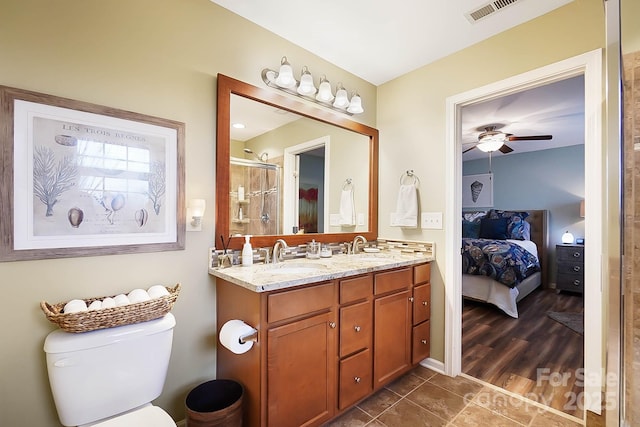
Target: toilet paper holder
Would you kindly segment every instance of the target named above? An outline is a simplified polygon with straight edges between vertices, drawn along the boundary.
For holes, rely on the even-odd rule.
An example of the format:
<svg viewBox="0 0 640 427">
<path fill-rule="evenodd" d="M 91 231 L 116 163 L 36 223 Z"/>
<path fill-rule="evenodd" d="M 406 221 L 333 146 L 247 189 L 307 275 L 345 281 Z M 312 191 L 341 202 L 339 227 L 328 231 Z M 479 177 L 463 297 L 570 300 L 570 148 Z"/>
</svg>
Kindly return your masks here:
<svg viewBox="0 0 640 427">
<path fill-rule="evenodd" d="M 242 335 L 238 338 L 239 344 L 243 344 L 250 341 L 257 342 L 258 340 L 258 331 L 254 328 L 252 328 L 252 331 Z"/>
</svg>

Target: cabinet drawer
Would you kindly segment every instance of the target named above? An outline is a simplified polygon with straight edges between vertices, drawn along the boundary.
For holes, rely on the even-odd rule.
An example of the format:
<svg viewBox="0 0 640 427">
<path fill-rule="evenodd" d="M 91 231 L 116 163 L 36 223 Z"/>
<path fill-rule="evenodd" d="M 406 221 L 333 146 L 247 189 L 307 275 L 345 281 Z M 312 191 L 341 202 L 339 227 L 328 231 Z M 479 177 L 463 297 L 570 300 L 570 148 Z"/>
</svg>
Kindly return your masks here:
<svg viewBox="0 0 640 427">
<path fill-rule="evenodd" d="M 372 344 L 372 334 L 373 316 L 372 301 L 367 301 L 346 307 L 340 308 L 340 348 L 339 352 L 340 358 L 365 348 L 371 348 Z"/>
<path fill-rule="evenodd" d="M 556 257 L 558 262 L 567 261 L 584 262 L 584 247 L 580 246 L 564 246 L 556 245 Z"/>
<path fill-rule="evenodd" d="M 341 410 L 353 404 L 367 395 L 372 391 L 372 359 L 370 350 L 367 349 L 363 351 L 347 358 L 340 362 L 339 383 L 339 409 Z"/>
<path fill-rule="evenodd" d="M 564 262 L 557 264 L 557 270 L 558 274 L 567 274 L 584 275 L 584 265 L 581 263 Z"/>
<path fill-rule="evenodd" d="M 339 285 L 340 289 L 340 303 L 343 304 L 367 298 L 372 295 L 373 283 L 373 275 L 368 275 L 359 277 L 341 280 Z"/>
<path fill-rule="evenodd" d="M 417 284 L 426 283 L 430 281 L 430 262 L 425 264 L 419 265 L 414 267 L 414 283 Z"/>
<path fill-rule="evenodd" d="M 413 324 L 416 325 L 430 318 L 430 284 L 425 284 L 414 287 L 413 296 Z"/>
<path fill-rule="evenodd" d="M 268 295 L 268 322 L 274 322 L 330 308 L 334 304 L 335 298 L 335 288 L 334 283 L 325 283 L 306 288 L 293 290 Z"/>
<path fill-rule="evenodd" d="M 557 277 L 557 281 L 556 285 L 557 289 L 566 290 L 577 292 L 583 292 L 584 288 L 584 279 L 582 275 L 569 274 L 565 274 L 559 273 Z"/>
<path fill-rule="evenodd" d="M 414 327 L 413 326 L 412 335 L 412 364 L 416 364 L 430 355 L 430 321 L 426 321 Z"/>
<path fill-rule="evenodd" d="M 375 295 L 378 295 L 393 291 L 407 288 L 413 284 L 413 273 L 412 268 L 404 268 L 402 269 L 379 273 L 375 275 L 374 283 Z"/>
</svg>

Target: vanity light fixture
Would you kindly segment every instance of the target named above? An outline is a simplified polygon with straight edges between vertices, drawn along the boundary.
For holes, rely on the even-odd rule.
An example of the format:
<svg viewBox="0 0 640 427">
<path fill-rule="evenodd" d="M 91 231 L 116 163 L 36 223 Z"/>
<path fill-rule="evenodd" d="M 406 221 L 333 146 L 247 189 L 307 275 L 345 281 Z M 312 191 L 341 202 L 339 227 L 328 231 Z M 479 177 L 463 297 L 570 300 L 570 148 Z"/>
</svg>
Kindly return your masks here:
<svg viewBox="0 0 640 427">
<path fill-rule="evenodd" d="M 357 92 L 353 92 L 353 95 L 350 101 L 348 95 L 349 93 L 340 82 L 336 88 L 336 95 L 334 96 L 331 85 L 328 79 L 323 75 L 320 80 L 318 88 L 314 85 L 313 77 L 307 66 L 303 66 L 299 82 L 294 76 L 292 68 L 286 57 L 282 57 L 280 67 L 278 71 L 267 68 L 262 70 L 262 78 L 266 85 L 319 104 L 337 111 L 350 115 L 363 113 L 364 111 L 361 98 Z"/>
<path fill-rule="evenodd" d="M 206 203 L 205 199 L 192 199 L 189 201 L 189 205 L 187 209 L 187 231 L 202 231 L 202 218 L 204 214 L 206 207 Z"/>
</svg>

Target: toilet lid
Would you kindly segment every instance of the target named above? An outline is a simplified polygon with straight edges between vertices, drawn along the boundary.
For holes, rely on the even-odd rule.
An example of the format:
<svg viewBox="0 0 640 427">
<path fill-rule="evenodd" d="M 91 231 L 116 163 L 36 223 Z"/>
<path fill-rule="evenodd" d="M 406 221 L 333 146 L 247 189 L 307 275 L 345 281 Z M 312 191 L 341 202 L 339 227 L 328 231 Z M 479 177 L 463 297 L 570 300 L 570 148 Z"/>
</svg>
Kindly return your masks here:
<svg viewBox="0 0 640 427">
<path fill-rule="evenodd" d="M 163 410 L 156 406 L 149 405 L 142 408 L 94 425 L 92 427 L 176 427 L 176 425 L 172 418 Z"/>
</svg>

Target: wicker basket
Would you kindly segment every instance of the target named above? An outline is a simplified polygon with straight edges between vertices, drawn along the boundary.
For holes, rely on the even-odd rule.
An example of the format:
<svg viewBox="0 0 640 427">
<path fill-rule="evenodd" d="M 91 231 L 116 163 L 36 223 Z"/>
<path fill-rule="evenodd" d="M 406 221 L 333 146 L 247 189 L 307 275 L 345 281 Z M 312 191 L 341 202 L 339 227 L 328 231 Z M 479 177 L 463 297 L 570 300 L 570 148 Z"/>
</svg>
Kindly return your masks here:
<svg viewBox="0 0 640 427">
<path fill-rule="evenodd" d="M 161 317 L 170 311 L 178 296 L 180 289 L 180 284 L 176 284 L 173 288 L 167 287 L 169 295 L 142 302 L 127 305 L 95 310 L 71 313 L 62 313 L 66 301 L 52 305 L 43 300 L 40 305 L 48 320 L 56 324 L 64 331 L 78 333 L 148 321 Z M 97 297 L 84 300 L 88 307 L 95 300 L 102 300 L 108 297 Z"/>
</svg>

